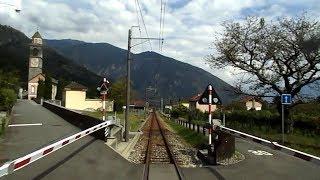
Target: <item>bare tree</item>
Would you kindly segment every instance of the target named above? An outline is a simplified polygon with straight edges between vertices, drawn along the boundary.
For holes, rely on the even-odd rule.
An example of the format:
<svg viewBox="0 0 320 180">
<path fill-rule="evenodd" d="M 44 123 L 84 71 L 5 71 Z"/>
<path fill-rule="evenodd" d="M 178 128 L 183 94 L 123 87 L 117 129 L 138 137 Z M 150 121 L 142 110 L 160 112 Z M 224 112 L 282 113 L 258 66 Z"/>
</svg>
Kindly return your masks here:
<svg viewBox="0 0 320 180">
<path fill-rule="evenodd" d="M 281 18 L 273 22 L 265 22 L 264 18 L 248 17 L 243 23 L 233 22 L 223 24 L 224 30 L 221 37 L 213 43 L 216 49 L 216 53 L 209 55 L 207 61 L 212 67 L 219 68 L 230 66 L 241 70 L 247 74 L 247 78 L 239 83 L 246 84 L 254 95 L 263 96 L 272 94 L 276 96 L 285 93 L 291 94 L 295 98 L 298 96 L 302 88 L 319 80 L 320 80 L 320 24 L 316 21 L 310 20 L 304 15 L 297 18 Z M 293 107 L 297 102 L 287 108 Z M 286 116 L 289 112 L 287 109 Z"/>
</svg>

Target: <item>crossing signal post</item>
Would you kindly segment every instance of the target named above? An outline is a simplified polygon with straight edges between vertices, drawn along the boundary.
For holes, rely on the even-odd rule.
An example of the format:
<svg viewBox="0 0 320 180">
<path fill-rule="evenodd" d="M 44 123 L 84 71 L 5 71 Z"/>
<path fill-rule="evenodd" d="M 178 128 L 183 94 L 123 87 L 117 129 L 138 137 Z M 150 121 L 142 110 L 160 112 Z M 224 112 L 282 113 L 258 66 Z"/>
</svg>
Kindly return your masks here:
<svg viewBox="0 0 320 180">
<path fill-rule="evenodd" d="M 215 90 L 213 88 L 211 84 L 209 84 L 206 89 L 203 93 L 198 101 L 199 104 L 207 104 L 208 106 L 208 112 L 209 114 L 208 121 L 209 127 L 208 125 L 209 137 L 209 145 L 213 144 L 212 143 L 212 125 L 212 115 L 211 108 L 212 110 L 212 105 L 216 105 L 221 104 L 221 101 Z"/>
<path fill-rule="evenodd" d="M 103 110 L 102 109 L 103 114 L 102 119 L 104 121 L 106 120 L 105 116 L 106 112 L 106 97 L 108 93 L 109 89 L 109 81 L 105 78 L 103 78 L 103 83 L 102 81 L 101 85 L 96 89 L 101 92 L 99 93 L 103 96 L 101 97 L 102 99 L 102 108 Z"/>
<path fill-rule="evenodd" d="M 217 140 L 218 139 L 214 138 L 214 142 L 212 145 L 212 134 L 213 128 L 212 115 L 211 108 L 212 110 L 212 105 L 216 105 L 221 104 L 221 101 L 215 90 L 213 88 L 211 84 L 209 84 L 206 89 L 203 93 L 198 101 L 199 104 L 207 104 L 208 106 L 208 111 L 209 115 L 208 116 L 208 121 L 209 121 L 207 125 L 209 135 L 208 156 L 210 156 L 210 159 L 213 158 L 213 164 L 216 164 L 216 158 Z"/>
</svg>

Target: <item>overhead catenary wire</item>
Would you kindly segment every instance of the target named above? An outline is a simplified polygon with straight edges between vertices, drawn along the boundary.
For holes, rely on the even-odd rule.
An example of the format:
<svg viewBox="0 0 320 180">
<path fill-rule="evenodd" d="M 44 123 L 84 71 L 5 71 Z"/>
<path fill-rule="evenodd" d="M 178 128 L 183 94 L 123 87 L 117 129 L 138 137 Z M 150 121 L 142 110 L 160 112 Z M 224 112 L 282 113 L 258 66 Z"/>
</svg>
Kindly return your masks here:
<svg viewBox="0 0 320 180">
<path fill-rule="evenodd" d="M 149 38 L 149 36 L 145 23 L 142 12 L 141 7 L 139 1 L 140 0 L 136 0 L 138 7 L 141 18 L 144 28 L 147 38 Z M 148 43 L 149 42 L 150 48 L 152 51 L 152 45 L 149 39 Z"/>
<path fill-rule="evenodd" d="M 163 7 L 163 11 L 162 24 L 161 39 L 162 39 L 161 44 L 161 49 L 160 50 L 162 51 L 164 40 L 164 35 L 163 37 L 164 31 L 165 19 L 166 7 L 167 1 L 165 1 Z"/>
<path fill-rule="evenodd" d="M 161 46 L 160 48 L 161 44 L 161 39 L 160 41 L 161 37 L 162 25 L 162 21 L 163 7 L 163 1 L 161 0 L 160 4 L 161 2 L 160 7 L 160 21 L 159 26 L 160 24 L 159 33 L 159 52 L 161 48 Z"/>
<path fill-rule="evenodd" d="M 158 59 L 158 63 L 154 72 L 154 87 L 156 88 L 158 87 L 159 75 L 158 77 L 162 61 L 161 56 L 162 48 L 163 44 L 163 40 L 164 22 L 165 12 L 166 0 L 161 0 L 160 5 L 160 14 L 159 31 L 159 50 Z M 160 92 L 159 90 L 158 93 Z"/>
<path fill-rule="evenodd" d="M 138 9 L 137 0 L 135 0 L 135 8 L 137 17 L 137 21 L 139 28 L 139 37 L 141 38 L 142 36 L 141 28 L 140 21 L 139 13 Z M 142 38 L 140 42 L 140 43 L 142 46 L 141 45 L 141 50 L 145 49 L 143 47 L 143 45 Z"/>
</svg>

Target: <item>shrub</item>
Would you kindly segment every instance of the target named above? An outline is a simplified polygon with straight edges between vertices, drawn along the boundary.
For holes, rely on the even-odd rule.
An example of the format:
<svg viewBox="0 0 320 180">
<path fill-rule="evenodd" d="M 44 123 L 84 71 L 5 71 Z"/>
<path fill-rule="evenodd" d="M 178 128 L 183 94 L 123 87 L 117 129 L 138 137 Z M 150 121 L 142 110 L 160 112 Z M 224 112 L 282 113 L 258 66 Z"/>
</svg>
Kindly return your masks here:
<svg viewBox="0 0 320 180">
<path fill-rule="evenodd" d="M 310 102 L 305 104 L 299 104 L 295 106 L 292 110 L 292 113 L 295 114 L 300 114 L 302 112 L 308 115 L 316 116 L 320 116 L 320 103 L 315 101 L 314 102 Z"/>
<path fill-rule="evenodd" d="M 204 113 L 197 109 L 193 111 L 190 111 L 188 115 L 188 120 L 190 121 L 192 120 L 205 121 L 208 119 L 208 113 Z"/>
<path fill-rule="evenodd" d="M 178 106 L 173 108 L 173 110 L 171 112 L 171 117 L 175 118 L 182 117 L 187 118 L 189 113 L 189 109 L 181 105 Z"/>
<path fill-rule="evenodd" d="M 164 108 L 163 112 L 166 114 L 171 114 L 171 110 L 168 108 Z"/>
<path fill-rule="evenodd" d="M 244 103 L 240 101 L 233 101 L 233 102 L 229 104 L 226 106 L 225 105 L 225 110 L 232 110 L 230 111 L 239 110 L 246 110 L 246 107 Z"/>
<path fill-rule="evenodd" d="M 14 90 L 13 89 L 3 88 L 1 89 L 0 90 L 0 108 L 1 110 L 10 111 L 16 101 L 17 97 L 17 96 Z"/>
<path fill-rule="evenodd" d="M 320 134 L 320 117 L 312 116 L 311 116 L 308 114 L 303 113 L 299 113 L 292 116 L 293 121 L 294 123 L 293 127 L 298 129 L 306 133 L 307 132 L 315 133 L 316 134 Z"/>
<path fill-rule="evenodd" d="M 226 114 L 226 118 L 228 122 L 229 121 L 237 122 L 243 125 L 247 125 L 270 126 L 275 126 L 279 125 L 280 121 L 280 117 L 278 113 L 273 113 L 269 111 L 261 110 L 263 111 L 249 111 L 243 110 L 245 111 L 238 110 Z"/>
</svg>

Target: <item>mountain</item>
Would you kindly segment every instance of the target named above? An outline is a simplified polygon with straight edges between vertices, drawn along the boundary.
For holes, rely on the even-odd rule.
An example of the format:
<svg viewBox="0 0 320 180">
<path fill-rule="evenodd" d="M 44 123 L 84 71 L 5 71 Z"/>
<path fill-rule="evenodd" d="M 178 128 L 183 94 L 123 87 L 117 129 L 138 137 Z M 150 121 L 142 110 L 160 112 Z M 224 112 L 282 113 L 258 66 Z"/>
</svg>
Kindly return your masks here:
<svg viewBox="0 0 320 180">
<path fill-rule="evenodd" d="M 211 83 L 221 98 L 223 103 L 228 103 L 237 97 L 234 92 L 234 88 L 222 80 L 211 74 L 199 68 L 186 63 L 181 62 L 169 57 L 164 56 L 154 52 L 145 52 L 138 54 L 133 54 L 133 59 L 131 69 L 132 75 L 133 87 L 138 93 L 141 99 L 143 98 L 145 93 L 145 88 L 151 86 L 156 87 L 158 91 L 158 97 L 162 97 L 166 99 L 187 99 L 196 94 L 202 93 L 208 84 Z M 127 51 L 107 43 L 90 43 L 68 39 L 62 40 L 47 40 L 45 41 L 47 45 L 53 48 L 68 59 L 78 63 L 101 76 L 104 76 L 111 79 L 117 79 L 126 75 L 126 63 Z"/>
<path fill-rule="evenodd" d="M 22 86 L 26 89 L 27 82 L 29 55 L 29 45 L 31 41 L 26 35 L 19 31 L 15 29 L 8 26 L 0 25 L 0 69 L 10 71 L 14 70 L 19 72 L 20 77 Z M 43 69 L 44 73 L 49 75 L 56 79 L 66 81 L 76 81 L 85 85 L 89 88 L 90 94 L 94 95 L 97 84 L 101 79 L 101 77 L 94 73 L 90 71 L 58 53 L 52 48 L 45 44 L 43 47 L 44 60 L 43 61 Z"/>
</svg>

